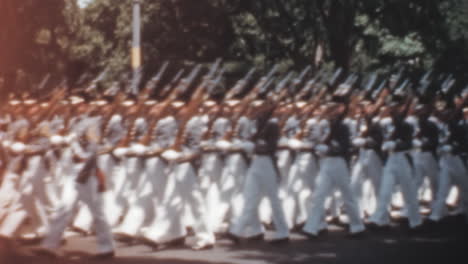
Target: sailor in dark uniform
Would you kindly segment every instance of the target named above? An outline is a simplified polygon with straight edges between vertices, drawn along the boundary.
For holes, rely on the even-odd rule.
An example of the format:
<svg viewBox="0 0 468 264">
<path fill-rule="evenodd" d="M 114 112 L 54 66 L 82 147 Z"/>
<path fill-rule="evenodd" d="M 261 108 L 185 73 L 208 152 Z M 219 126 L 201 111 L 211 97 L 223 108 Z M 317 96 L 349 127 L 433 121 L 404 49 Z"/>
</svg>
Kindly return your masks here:
<svg viewBox="0 0 468 264">
<path fill-rule="evenodd" d="M 343 119 L 346 114 L 346 107 L 343 103 L 331 102 L 322 116 L 323 119 L 319 122 L 325 132 L 321 135 L 321 143 L 315 147 L 320 157 L 320 167 L 315 184 L 315 189 L 312 194 L 311 205 L 308 217 L 303 229 L 306 235 L 313 237 L 317 236 L 321 230 L 326 229 L 325 214 L 325 201 L 328 196 L 333 193 L 334 189 L 338 189 L 341 193 L 345 209 L 350 221 L 350 233 L 354 235 L 363 232 L 365 228 L 362 220 L 359 215 L 358 206 L 351 189 L 348 164 L 349 160 L 350 138 L 348 128 L 343 122 Z"/>
<path fill-rule="evenodd" d="M 408 215 L 410 227 L 414 228 L 418 226 L 422 223 L 422 219 L 419 213 L 419 204 L 417 194 L 417 189 L 415 180 L 412 174 L 413 171 L 409 159 L 408 151 L 412 148 L 412 127 L 404 119 L 404 115 L 400 109 L 401 105 L 396 101 L 390 107 L 390 116 L 383 118 L 380 122 L 383 132 L 384 140 L 382 146 L 382 151 L 386 152 L 388 156 L 385 164 L 375 213 L 370 217 L 369 222 L 381 226 L 390 225 L 390 215 L 388 210 L 391 200 L 393 191 L 396 184 L 400 185 L 404 200 L 408 210 Z"/>
<path fill-rule="evenodd" d="M 264 110 L 259 115 L 257 122 L 258 131 L 254 139 L 255 148 L 253 157 L 245 179 L 243 194 L 245 203 L 239 218 L 234 220 L 230 229 L 230 233 L 237 237 L 243 237 L 246 228 L 253 223 L 258 223 L 258 213 L 260 202 L 263 197 L 267 197 L 270 201 L 273 221 L 275 228 L 275 232 L 273 236 L 272 242 L 280 242 L 289 240 L 289 230 L 279 197 L 279 171 L 276 165 L 275 155 L 280 134 L 280 130 L 277 122 L 269 120 L 270 116 L 269 110 Z M 263 235 L 260 233 L 253 236 Z"/>
</svg>

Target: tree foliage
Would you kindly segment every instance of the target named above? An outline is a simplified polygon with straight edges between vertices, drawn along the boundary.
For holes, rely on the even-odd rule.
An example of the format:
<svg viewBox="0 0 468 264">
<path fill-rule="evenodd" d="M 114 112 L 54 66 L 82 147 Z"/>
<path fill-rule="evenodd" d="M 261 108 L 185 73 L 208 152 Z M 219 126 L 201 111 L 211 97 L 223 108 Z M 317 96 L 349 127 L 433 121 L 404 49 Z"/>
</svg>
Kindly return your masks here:
<svg viewBox="0 0 468 264">
<path fill-rule="evenodd" d="M 142 0 L 142 44 L 144 69 L 147 76 L 152 75 L 163 61 L 168 60 L 177 66 L 192 62 L 208 62 L 220 57 L 234 65 L 233 70 L 245 71 L 244 65 L 254 65 L 265 71 L 275 63 L 279 63 L 283 68 L 298 70 L 307 65 L 319 66 L 324 63 L 350 71 L 393 71 L 395 67 L 403 65 L 416 72 L 431 68 L 465 78 L 465 69 L 468 64 L 468 2 L 463 0 L 380 0 L 368 1 L 346 0 L 168 0 Z M 0 76 L 17 76 L 18 71 L 30 74 L 32 79 L 37 79 L 47 71 L 65 74 L 75 80 L 84 72 L 96 73 L 106 68 L 111 68 L 111 78 L 125 78 L 130 70 L 132 0 L 93 0 L 86 8 L 79 8 L 76 1 L 50 0 L 0 0 L 0 59 Z"/>
</svg>

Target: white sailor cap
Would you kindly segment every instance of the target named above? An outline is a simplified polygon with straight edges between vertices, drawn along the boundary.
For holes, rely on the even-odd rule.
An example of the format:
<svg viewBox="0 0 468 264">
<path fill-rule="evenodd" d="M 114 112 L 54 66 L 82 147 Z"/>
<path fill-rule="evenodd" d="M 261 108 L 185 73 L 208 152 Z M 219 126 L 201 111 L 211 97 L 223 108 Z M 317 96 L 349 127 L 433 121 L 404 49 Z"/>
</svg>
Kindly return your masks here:
<svg viewBox="0 0 468 264">
<path fill-rule="evenodd" d="M 72 97 L 69 97 L 70 102 L 73 106 L 74 105 L 81 103 L 85 101 L 82 97 L 76 96 L 71 96 Z"/>
<path fill-rule="evenodd" d="M 232 99 L 231 100 L 227 100 L 226 103 L 227 105 L 232 107 L 240 103 L 240 100 Z"/>
<path fill-rule="evenodd" d="M 176 108 L 179 108 L 183 106 L 184 104 L 185 106 L 185 102 L 181 101 L 174 101 L 176 102 L 172 102 L 171 105 Z"/>
<path fill-rule="evenodd" d="M 259 106 L 263 104 L 265 102 L 262 100 L 256 100 L 252 102 L 252 105 L 255 106 Z"/>
<path fill-rule="evenodd" d="M 33 99 L 27 99 L 29 100 L 25 100 L 23 103 L 26 105 L 31 105 L 36 103 L 37 101 Z"/>
<path fill-rule="evenodd" d="M 216 105 L 216 102 L 212 100 L 206 100 L 208 101 L 204 101 L 203 104 L 204 106 L 209 107 Z"/>
<path fill-rule="evenodd" d="M 299 108 L 302 108 L 307 105 L 307 102 L 303 101 L 299 101 L 294 104 Z"/>
<path fill-rule="evenodd" d="M 122 105 L 128 107 L 133 105 L 136 103 L 132 100 L 126 100 L 122 102 Z"/>
<path fill-rule="evenodd" d="M 158 102 L 155 100 L 147 100 L 143 103 L 146 105 L 154 105 Z"/>
<path fill-rule="evenodd" d="M 89 104 L 93 105 L 102 106 L 107 104 L 109 103 L 105 100 L 97 100 L 93 101 Z"/>
<path fill-rule="evenodd" d="M 11 100 L 9 102 L 10 105 L 17 105 L 22 104 L 22 101 L 15 99 Z"/>
</svg>

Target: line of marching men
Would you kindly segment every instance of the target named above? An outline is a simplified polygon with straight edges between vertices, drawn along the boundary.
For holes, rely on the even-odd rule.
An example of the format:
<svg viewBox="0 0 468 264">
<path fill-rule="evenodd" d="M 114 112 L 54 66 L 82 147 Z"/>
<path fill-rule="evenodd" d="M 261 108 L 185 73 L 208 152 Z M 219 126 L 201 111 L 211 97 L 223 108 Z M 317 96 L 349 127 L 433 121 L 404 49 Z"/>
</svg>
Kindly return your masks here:
<svg viewBox="0 0 468 264">
<path fill-rule="evenodd" d="M 87 233 L 96 232 L 100 256 L 114 256 L 113 236 L 139 240 L 159 247 L 186 238 L 189 226 L 195 234 L 184 241 L 195 249 L 209 248 L 215 244 L 215 233 L 225 233 L 232 239 L 263 237 L 266 222 L 274 225 L 272 242 L 286 242 L 292 229 L 314 238 L 327 228 L 327 218 L 337 218 L 349 224 L 349 233 L 359 236 L 365 229 L 365 223 L 383 226 L 391 224 L 391 208 L 399 205 L 401 215 L 408 218 L 410 227 L 417 228 L 423 224 L 423 208 L 428 209 L 427 220 L 438 221 L 448 214 L 448 203 L 464 215 L 468 214 L 467 134 L 468 116 L 459 99 L 453 107 L 441 102 L 435 106 L 407 103 L 405 96 L 391 102 L 380 100 L 373 102 L 363 99 L 344 104 L 339 97 L 328 100 L 318 97 L 315 102 L 293 102 L 273 105 L 267 100 L 242 101 L 228 100 L 220 103 L 210 100 L 202 102 L 194 109 L 180 100 L 164 103 L 149 100 L 109 102 L 101 100 L 87 102 L 76 96 L 59 102 L 44 102 L 11 100 L 2 110 L 0 124 L 2 174 L 0 190 L 0 235 L 9 238 L 32 235 L 43 239 L 41 247 L 52 250 L 59 248 L 64 231 L 68 227 Z M 387 92 L 381 98 L 389 97 Z"/>
</svg>

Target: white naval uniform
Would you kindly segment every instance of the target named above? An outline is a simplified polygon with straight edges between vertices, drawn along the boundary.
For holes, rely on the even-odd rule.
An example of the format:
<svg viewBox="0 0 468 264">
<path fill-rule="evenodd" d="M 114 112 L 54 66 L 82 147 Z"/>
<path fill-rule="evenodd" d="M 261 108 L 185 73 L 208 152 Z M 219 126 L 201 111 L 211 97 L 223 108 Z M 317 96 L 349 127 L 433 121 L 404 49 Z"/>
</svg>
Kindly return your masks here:
<svg viewBox="0 0 468 264">
<path fill-rule="evenodd" d="M 226 151 L 225 165 L 221 177 L 220 193 L 221 193 L 219 208 L 218 209 L 220 213 L 219 217 L 224 221 L 238 218 L 241 212 L 244 201 L 244 198 L 242 194 L 245 176 L 248 168 L 248 159 L 251 153 L 246 152 L 242 153 L 238 152 L 231 152 L 232 148 L 228 148 L 224 150 Z M 255 132 L 256 128 L 253 122 L 243 115 L 239 120 L 237 126 L 234 128 L 236 137 L 230 142 L 230 146 L 241 149 L 252 136 Z M 260 221 L 257 225 L 261 227 Z"/>
<path fill-rule="evenodd" d="M 90 171 L 89 177 L 85 183 L 77 183 L 77 174 L 73 177 L 68 177 L 64 187 L 64 194 L 60 208 L 53 214 L 50 220 L 49 231 L 41 245 L 45 248 L 51 249 L 55 249 L 59 247 L 63 233 L 73 216 L 73 211 L 77 206 L 79 201 L 84 202 L 89 208 L 94 219 L 95 229 L 97 237 L 98 249 L 99 253 L 105 253 L 112 252 L 114 248 L 112 237 L 103 207 L 104 204 L 102 194 L 97 191 L 97 179 L 95 175 L 96 170 L 92 167 Z M 73 154 L 86 161 L 76 164 L 78 168 L 83 169 L 83 166 L 92 159 L 96 159 L 97 145 L 95 142 L 88 142 L 87 146 L 83 146 L 77 141 L 73 141 L 71 146 Z M 91 122 L 86 125 L 93 125 Z M 97 167 L 97 160 L 95 164 Z"/>
<path fill-rule="evenodd" d="M 407 157 L 406 158 L 407 153 L 404 151 L 394 151 L 395 146 L 395 142 L 390 140 L 389 135 L 394 133 L 395 127 L 391 118 L 383 118 L 380 122 L 382 126 L 385 140 L 386 140 L 382 146 L 382 150 L 390 152 L 384 167 L 379 194 L 378 193 L 377 207 L 373 215 L 369 218 L 369 222 L 377 224 L 379 226 L 389 225 L 390 221 L 389 206 L 391 201 L 392 195 L 395 185 L 399 184 L 407 209 L 410 227 L 412 228 L 416 227 L 422 223 L 422 219 L 419 213 L 419 201 L 417 195 L 417 189 L 415 180 L 412 176 L 412 169 Z"/>
<path fill-rule="evenodd" d="M 416 181 L 416 185 L 418 188 L 418 196 L 421 200 L 430 201 L 435 198 L 436 193 L 438 188 L 439 176 L 439 170 L 438 163 L 433 154 L 429 151 L 421 151 L 418 146 L 414 146 L 415 148 L 411 153 L 412 158 L 414 166 L 414 173 Z M 413 126 L 414 131 L 413 135 L 415 136 L 419 133 L 420 127 L 419 120 L 415 116 L 410 116 L 405 120 Z M 427 122 L 432 122 L 430 118 Z"/>
<path fill-rule="evenodd" d="M 439 221 L 448 214 L 446 202 L 450 193 L 451 189 L 454 186 L 458 187 L 460 199 L 460 209 L 464 212 L 467 223 L 468 223 L 468 179 L 467 175 L 468 171 L 460 155 L 453 153 L 453 143 L 449 142 L 449 137 L 451 136 L 451 132 L 446 124 L 441 124 L 441 134 L 443 135 L 441 139 L 440 156 L 439 162 L 440 170 L 439 184 L 437 192 L 436 199 L 433 203 L 432 207 L 432 211 L 428 219 L 435 221 Z M 459 142 L 455 142 L 455 144 L 461 144 Z"/>
<path fill-rule="evenodd" d="M 210 229 L 216 232 L 221 231 L 221 227 L 223 220 L 222 212 L 219 209 L 221 201 L 221 184 L 222 186 L 221 177 L 225 163 L 220 150 L 216 148 L 215 143 L 223 137 L 228 129 L 230 124 L 228 119 L 224 117 L 219 117 L 212 123 L 211 134 L 209 139 L 201 143 L 202 148 L 206 147 L 213 148 L 213 151 L 203 152 L 201 159 L 201 166 L 199 170 L 200 186 L 203 193 L 205 193 L 206 207 L 207 211 L 206 213 L 208 218 Z"/>
<path fill-rule="evenodd" d="M 84 202 L 81 202 L 78 207 L 78 210 L 72 225 L 74 228 L 89 234 L 92 233 L 93 221 L 93 215 L 88 205 L 86 207 Z M 97 134 L 97 137 L 100 138 L 102 116 L 84 116 L 81 121 L 77 123 L 78 129 L 77 135 L 82 135 L 88 127 L 94 127 Z M 77 170 L 81 170 L 82 165 L 80 161 L 75 165 L 77 168 Z"/>
<path fill-rule="evenodd" d="M 240 237 L 252 237 L 263 233 L 262 227 L 259 224 L 259 217 L 258 213 L 262 198 L 266 197 L 270 203 L 271 207 L 272 217 L 275 228 L 273 239 L 283 239 L 289 237 L 289 229 L 286 221 L 281 202 L 279 198 L 279 176 L 275 167 L 274 162 L 272 157 L 266 154 L 254 154 L 246 175 L 243 189 L 244 205 L 240 215 L 237 219 L 234 219 L 229 229 L 230 234 Z M 262 146 L 267 144 L 264 139 L 258 139 L 256 144 Z M 271 119 L 267 125 L 273 127 Z M 253 229 L 247 233 L 249 227 Z M 267 126 L 266 130 L 270 129 Z"/>
<path fill-rule="evenodd" d="M 127 211 L 124 215 L 122 225 L 126 224 L 124 222 L 130 221 L 133 217 L 131 212 L 134 204 L 138 201 L 140 193 L 141 183 L 145 181 L 144 159 L 139 156 L 129 156 L 124 158 L 121 162 L 123 162 L 125 166 L 125 174 L 126 176 L 124 184 L 122 187 L 122 196 L 124 196 L 127 201 Z M 141 116 L 135 120 L 133 127 L 128 128 L 134 130 L 136 141 L 147 129 L 147 123 Z M 127 152 L 134 153 L 134 149 L 138 148 L 137 143 L 131 143 L 127 149 Z M 120 230 L 121 226 L 119 226 L 113 231 L 117 232 Z M 127 221 L 126 218 L 130 218 Z"/>
<path fill-rule="evenodd" d="M 327 153 L 330 147 L 320 144 L 315 148 L 321 157 L 319 163 L 319 170 L 312 195 L 310 209 L 308 217 L 302 230 L 311 235 L 318 235 L 319 231 L 326 228 L 325 215 L 325 201 L 328 195 L 332 194 L 336 188 L 340 191 L 343 199 L 343 203 L 350 222 L 350 233 L 357 233 L 364 230 L 364 226 L 362 220 L 359 215 L 358 208 L 354 195 L 351 189 L 348 166 L 343 156 L 329 156 Z M 321 120 L 319 124 L 322 130 L 320 142 L 324 142 L 331 130 L 328 120 Z M 331 144 L 332 147 L 338 143 L 332 137 Z M 342 136 L 350 136 L 346 132 Z M 343 125 L 340 129 L 343 129 Z"/>
<path fill-rule="evenodd" d="M 140 180 L 136 187 L 136 191 L 138 195 L 135 202 L 131 206 L 122 223 L 114 232 L 115 233 L 131 237 L 138 237 L 140 233 L 147 226 L 149 226 L 154 219 L 156 214 L 155 209 L 160 202 L 166 183 L 165 170 L 166 172 L 166 162 L 158 157 L 143 159 L 145 172 L 140 176 Z M 174 117 L 169 117 L 158 121 L 155 131 L 156 137 L 153 137 L 155 140 L 151 146 L 133 146 L 136 150 L 137 154 L 142 155 L 149 151 L 168 147 L 173 140 L 174 134 L 176 130 L 176 123 Z"/>
<path fill-rule="evenodd" d="M 147 198 L 151 204 L 147 204 L 147 213 L 150 216 L 147 216 L 148 224 L 143 224 L 139 232 L 147 228 L 151 228 L 156 218 L 157 209 L 162 203 L 164 196 L 165 189 L 167 184 L 168 162 L 159 156 L 154 157 L 150 157 L 145 160 L 145 169 L 152 188 Z M 177 122 L 173 116 L 168 116 L 158 121 L 154 133 L 154 139 L 148 149 L 150 151 L 164 149 L 170 147 L 174 142 L 177 131 Z"/>
<path fill-rule="evenodd" d="M 190 244 L 195 247 L 202 247 L 214 244 L 215 240 L 214 234 L 209 228 L 205 205 L 205 198 L 201 191 L 195 168 L 191 162 L 187 162 L 179 163 L 174 161 L 170 161 L 167 178 L 167 183 L 164 192 L 164 197 L 161 203 L 158 207 L 155 220 L 151 226 L 143 231 L 141 235 L 146 239 L 155 243 L 162 244 L 187 236 L 186 226 L 192 226 L 195 233 L 194 241 Z M 186 156 L 198 151 L 197 146 L 204 132 L 205 125 L 207 121 L 206 116 L 195 116 L 190 119 L 185 128 L 187 144 L 179 155 Z"/>
<path fill-rule="evenodd" d="M 308 206 L 314 185 L 318 170 L 318 165 L 316 155 L 313 151 L 313 149 L 318 139 L 318 126 L 317 119 L 311 118 L 305 122 L 305 135 L 302 140 L 293 139 L 288 142 L 289 148 L 296 149 L 296 157 L 290 169 L 287 181 L 286 195 L 283 200 L 283 206 L 287 222 L 290 229 L 305 222 L 307 215 Z"/>
<path fill-rule="evenodd" d="M 359 149 L 357 160 L 353 166 L 351 174 L 351 187 L 359 205 L 360 216 L 364 217 L 366 213 L 369 215 L 373 214 L 375 210 L 377 201 L 377 196 L 381 183 L 383 163 L 375 149 L 374 149 L 365 145 L 374 140 L 368 137 L 361 137 L 357 134 L 352 141 L 353 145 Z M 363 119 L 358 125 L 359 127 L 359 131 L 363 131 L 369 129 Z"/>
<path fill-rule="evenodd" d="M 108 190 L 104 194 L 104 202 L 105 204 L 104 209 L 106 213 L 109 225 L 112 227 L 116 225 L 120 219 L 123 213 L 117 202 L 117 195 L 123 183 L 125 174 L 118 174 L 119 162 L 115 156 L 110 153 L 108 153 L 98 156 L 98 163 L 103 172 L 106 176 Z M 122 122 L 122 116 L 118 114 L 114 114 L 109 120 L 104 129 L 104 139 L 103 148 L 115 147 L 125 134 L 125 131 Z M 124 176 L 120 178 L 117 176 Z"/>
</svg>

